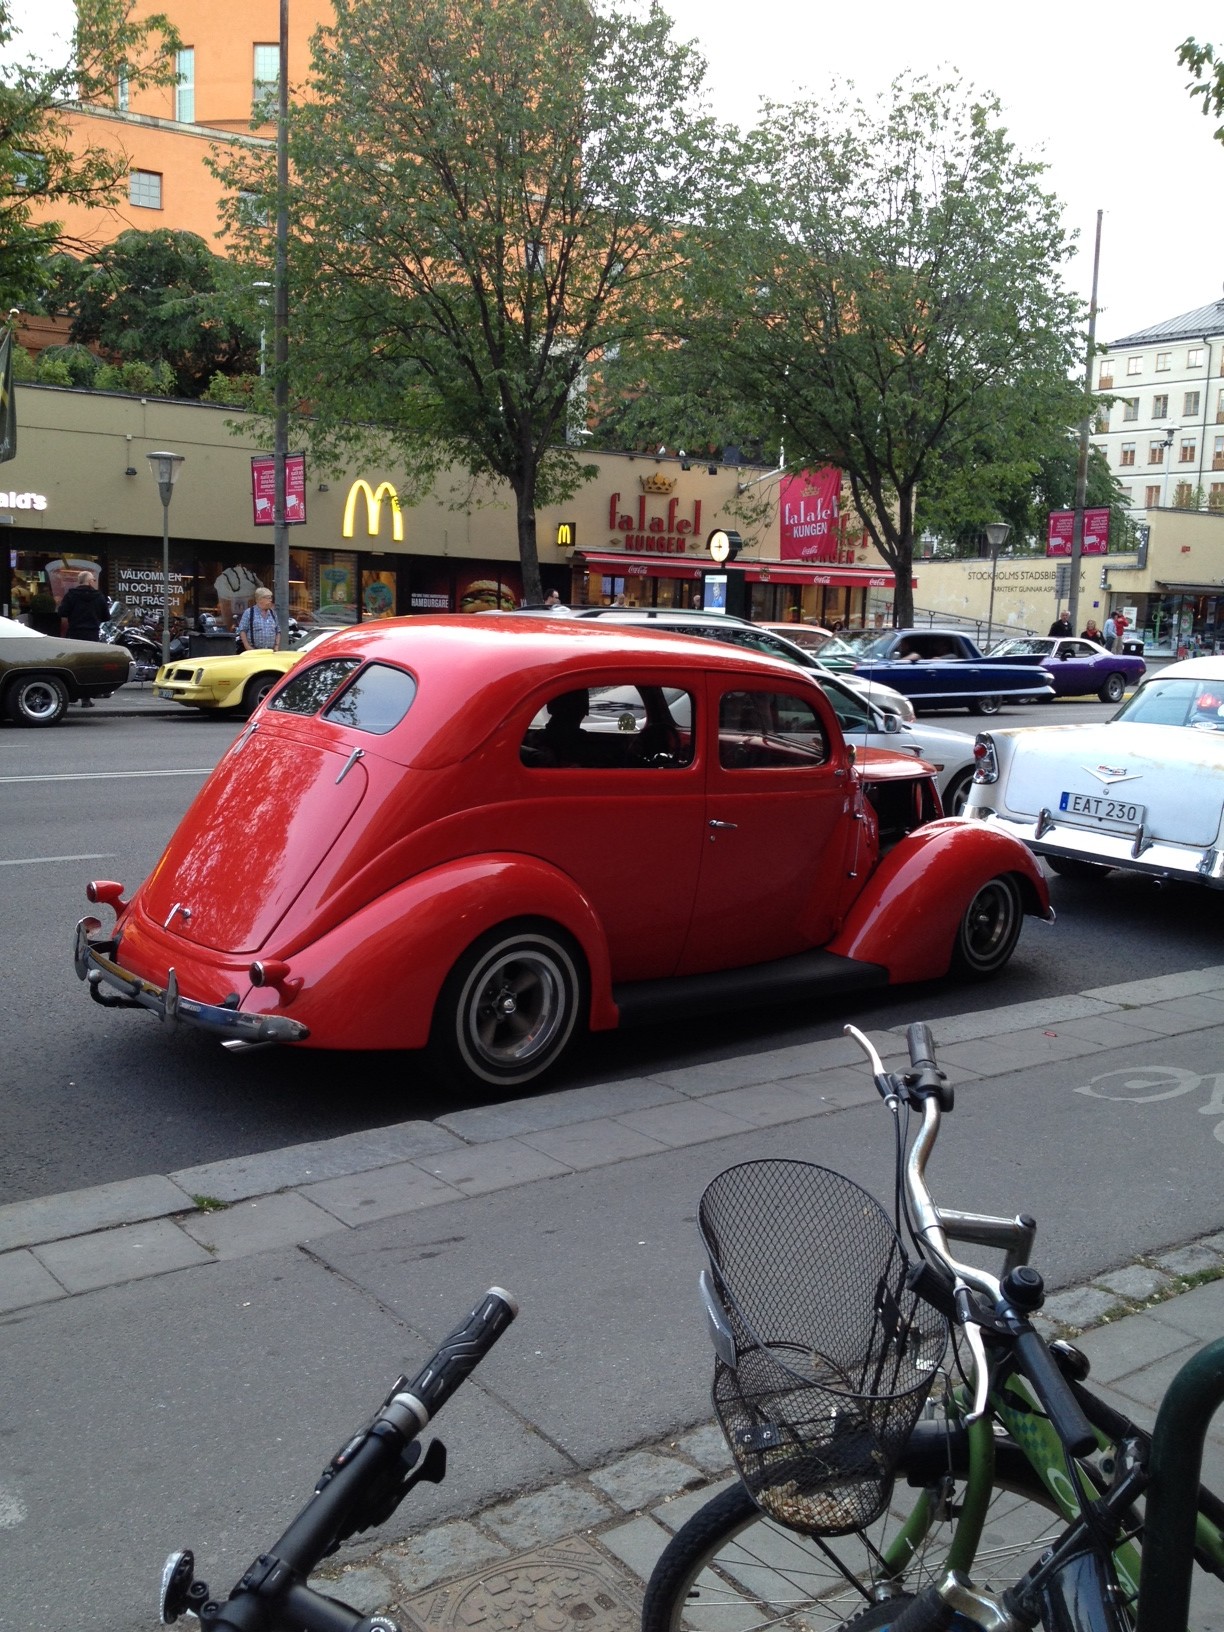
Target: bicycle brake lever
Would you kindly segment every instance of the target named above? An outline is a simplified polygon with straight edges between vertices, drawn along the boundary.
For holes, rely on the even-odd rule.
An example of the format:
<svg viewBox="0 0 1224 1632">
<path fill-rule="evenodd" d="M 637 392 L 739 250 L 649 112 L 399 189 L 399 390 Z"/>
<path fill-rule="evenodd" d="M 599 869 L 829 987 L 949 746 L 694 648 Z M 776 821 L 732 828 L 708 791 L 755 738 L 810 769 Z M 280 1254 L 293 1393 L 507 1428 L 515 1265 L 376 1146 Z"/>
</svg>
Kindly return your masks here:
<svg viewBox="0 0 1224 1632">
<path fill-rule="evenodd" d="M 974 1396 L 972 1409 L 962 1419 L 967 1423 L 973 1423 L 985 1416 L 988 1404 L 989 1376 L 985 1345 L 980 1329 L 975 1321 L 962 1319 L 960 1323 L 974 1359 Z M 961 1291 L 968 1292 L 963 1286 L 958 1288 L 958 1306 L 961 1302 Z"/>
<path fill-rule="evenodd" d="M 893 1104 L 900 1097 L 891 1075 L 887 1072 L 877 1051 L 868 1037 L 858 1028 L 851 1024 L 846 1024 L 843 1028 L 843 1034 L 855 1040 L 867 1056 L 871 1067 L 876 1088 L 886 1103 Z"/>
</svg>

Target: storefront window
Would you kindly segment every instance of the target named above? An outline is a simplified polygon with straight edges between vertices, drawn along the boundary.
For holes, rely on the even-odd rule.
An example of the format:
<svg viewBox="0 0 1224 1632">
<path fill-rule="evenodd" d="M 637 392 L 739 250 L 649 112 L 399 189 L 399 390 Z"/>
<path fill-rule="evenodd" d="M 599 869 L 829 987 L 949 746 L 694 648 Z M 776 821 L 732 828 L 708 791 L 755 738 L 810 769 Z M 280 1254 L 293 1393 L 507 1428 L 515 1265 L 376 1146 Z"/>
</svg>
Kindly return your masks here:
<svg viewBox="0 0 1224 1632">
<path fill-rule="evenodd" d="M 362 620 L 376 620 L 395 617 L 397 613 L 396 579 L 394 571 L 380 570 L 363 570 L 361 575 L 362 597 Z"/>
<path fill-rule="evenodd" d="M 100 563 L 95 556 L 74 552 L 70 556 L 35 551 L 13 550 L 10 554 L 10 576 L 9 603 L 13 618 L 20 619 L 27 614 L 34 595 L 45 585 L 57 604 L 66 592 L 75 585 L 79 571 L 90 571 L 101 576 Z"/>
</svg>

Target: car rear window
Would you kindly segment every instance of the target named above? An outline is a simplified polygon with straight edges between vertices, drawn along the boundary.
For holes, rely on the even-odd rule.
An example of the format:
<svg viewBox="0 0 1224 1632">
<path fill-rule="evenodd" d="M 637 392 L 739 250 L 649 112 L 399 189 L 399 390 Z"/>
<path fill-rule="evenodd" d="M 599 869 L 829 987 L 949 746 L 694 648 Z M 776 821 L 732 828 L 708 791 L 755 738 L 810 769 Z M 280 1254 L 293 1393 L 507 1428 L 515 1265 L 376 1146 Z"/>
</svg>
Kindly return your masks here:
<svg viewBox="0 0 1224 1632">
<path fill-rule="evenodd" d="M 334 658 L 302 668 L 294 668 L 288 682 L 268 705 L 271 710 L 310 715 L 317 713 L 344 681 L 360 663 L 359 658 Z"/>
<path fill-rule="evenodd" d="M 373 734 L 387 734 L 407 715 L 417 693 L 416 681 L 405 671 L 385 664 L 371 663 L 354 678 L 326 709 L 323 716 L 327 720 Z"/>
</svg>

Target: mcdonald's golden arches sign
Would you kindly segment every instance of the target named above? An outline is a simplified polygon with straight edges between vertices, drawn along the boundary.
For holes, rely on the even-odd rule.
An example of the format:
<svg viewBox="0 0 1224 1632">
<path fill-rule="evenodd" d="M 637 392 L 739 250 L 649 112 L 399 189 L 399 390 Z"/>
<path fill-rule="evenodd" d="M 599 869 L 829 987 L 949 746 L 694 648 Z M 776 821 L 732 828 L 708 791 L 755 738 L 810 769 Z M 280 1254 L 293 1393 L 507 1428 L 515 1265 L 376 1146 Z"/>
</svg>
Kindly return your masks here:
<svg viewBox="0 0 1224 1632">
<path fill-rule="evenodd" d="M 388 501 L 392 516 L 392 539 L 397 542 L 403 542 L 404 534 L 402 510 L 396 489 L 390 482 L 384 481 L 374 490 L 365 479 L 358 479 L 351 484 L 347 495 L 343 517 L 342 536 L 349 540 L 354 537 L 356 509 L 359 497 L 363 496 L 365 501 L 367 534 L 376 538 L 380 533 L 382 505 L 384 498 Z"/>
</svg>

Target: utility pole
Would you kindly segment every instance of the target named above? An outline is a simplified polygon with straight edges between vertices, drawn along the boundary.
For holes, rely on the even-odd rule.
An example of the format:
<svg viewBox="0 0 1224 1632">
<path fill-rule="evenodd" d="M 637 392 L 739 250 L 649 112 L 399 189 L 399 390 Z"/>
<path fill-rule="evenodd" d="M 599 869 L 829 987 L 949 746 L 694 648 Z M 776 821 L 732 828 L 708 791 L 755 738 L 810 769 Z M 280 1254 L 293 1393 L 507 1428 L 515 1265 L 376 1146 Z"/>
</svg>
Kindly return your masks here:
<svg viewBox="0 0 1224 1632">
<path fill-rule="evenodd" d="M 279 64 L 276 150 L 277 196 L 274 274 L 274 603 L 283 646 L 288 646 L 290 565 L 286 511 L 286 470 L 288 450 L 288 304 L 287 271 L 288 206 L 288 0 L 279 0 Z"/>
<path fill-rule="evenodd" d="M 1084 521 L 1092 410 L 1092 375 L 1095 353 L 1095 332 L 1097 312 L 1097 297 L 1103 211 L 1099 209 L 1097 213 L 1093 272 L 1089 315 L 1084 392 L 1084 414 L 1081 422 L 1075 496 L 1068 607 L 1073 634 L 1079 627 L 1079 597 Z"/>
</svg>

